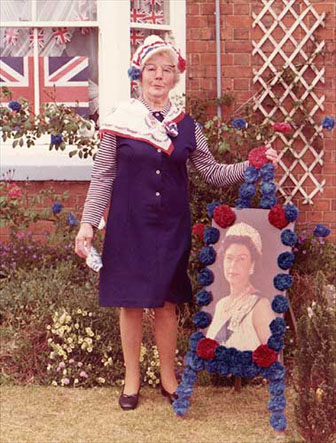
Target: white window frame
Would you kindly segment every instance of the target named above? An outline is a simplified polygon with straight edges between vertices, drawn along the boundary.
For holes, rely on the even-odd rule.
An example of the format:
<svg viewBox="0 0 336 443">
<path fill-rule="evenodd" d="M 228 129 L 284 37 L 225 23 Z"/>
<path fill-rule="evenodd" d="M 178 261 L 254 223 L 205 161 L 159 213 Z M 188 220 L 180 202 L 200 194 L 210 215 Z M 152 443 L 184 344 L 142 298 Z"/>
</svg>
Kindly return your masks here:
<svg viewBox="0 0 336 443">
<path fill-rule="evenodd" d="M 158 25 L 135 23 L 130 23 L 130 2 L 126 0 L 97 0 L 97 21 L 68 21 L 64 22 L 36 21 L 36 1 L 33 0 L 32 13 L 32 21 L 26 22 L 0 22 L 0 27 L 35 28 L 35 38 L 37 42 L 37 27 L 93 27 L 98 28 L 98 36 L 99 90 L 99 109 L 100 119 L 103 119 L 118 102 L 126 100 L 130 97 L 130 84 L 127 73 L 130 63 L 130 29 L 148 29 L 166 31 L 168 39 L 173 40 L 177 47 L 185 54 L 186 44 L 186 0 L 170 0 L 168 14 L 170 21 L 170 25 Z M 48 151 L 50 138 L 46 136 L 36 140 L 36 145 L 30 148 L 25 147 L 12 149 L 12 138 L 5 142 L 0 139 L 1 149 L 1 180 L 8 169 L 15 170 L 13 180 L 19 180 L 73 180 L 89 180 L 92 163 L 92 158 L 84 160 L 77 157 L 69 158 L 68 153 L 71 149 L 69 146 L 65 151 Z M 182 74 L 180 80 L 173 93 L 181 96 L 185 91 L 185 74 Z M 38 45 L 34 44 L 34 51 L 35 63 L 38 63 Z M 113 57 L 108 54 L 119 54 Z M 38 110 L 40 105 L 36 103 Z"/>
</svg>

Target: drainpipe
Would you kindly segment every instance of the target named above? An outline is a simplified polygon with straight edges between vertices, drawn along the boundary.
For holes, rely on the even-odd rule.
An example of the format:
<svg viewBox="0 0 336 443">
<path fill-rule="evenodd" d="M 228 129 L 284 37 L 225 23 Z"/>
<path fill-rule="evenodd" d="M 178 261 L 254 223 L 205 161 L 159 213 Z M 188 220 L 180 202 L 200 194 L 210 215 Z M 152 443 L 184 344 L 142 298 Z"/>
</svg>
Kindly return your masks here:
<svg viewBox="0 0 336 443">
<path fill-rule="evenodd" d="M 216 13 L 215 11 L 216 19 L 216 69 L 217 91 L 217 99 L 221 99 L 222 95 L 221 72 L 221 47 L 220 24 L 220 0 L 216 0 Z M 222 105 L 218 104 L 217 109 L 217 115 L 219 119 L 222 117 L 222 113 L 221 106 Z"/>
</svg>

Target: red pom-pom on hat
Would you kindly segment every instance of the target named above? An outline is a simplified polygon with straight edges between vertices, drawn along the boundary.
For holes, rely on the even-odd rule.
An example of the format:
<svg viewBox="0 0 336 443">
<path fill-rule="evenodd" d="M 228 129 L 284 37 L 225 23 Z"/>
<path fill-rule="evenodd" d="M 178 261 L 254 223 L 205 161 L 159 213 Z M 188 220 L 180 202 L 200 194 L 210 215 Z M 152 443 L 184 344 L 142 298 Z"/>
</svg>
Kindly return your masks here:
<svg viewBox="0 0 336 443">
<path fill-rule="evenodd" d="M 259 169 L 267 163 L 271 161 L 267 158 L 266 154 L 267 148 L 266 146 L 261 146 L 251 150 L 248 155 L 248 158 L 249 164 L 257 169 Z"/>
<path fill-rule="evenodd" d="M 178 58 L 178 62 L 177 66 L 178 70 L 182 73 L 185 71 L 186 67 L 186 61 L 180 54 Z"/>
<path fill-rule="evenodd" d="M 260 367 L 268 367 L 278 360 L 277 352 L 270 348 L 265 344 L 261 344 L 263 345 L 260 345 L 254 350 L 252 354 L 252 358 L 253 362 L 257 364 Z"/>
<path fill-rule="evenodd" d="M 198 342 L 196 350 L 197 355 L 201 358 L 210 360 L 211 359 L 215 357 L 215 352 L 216 348 L 219 344 L 217 341 L 209 338 L 203 338 Z"/>
<path fill-rule="evenodd" d="M 192 228 L 192 235 L 194 235 L 199 238 L 200 241 L 203 241 L 204 239 L 204 235 L 205 225 L 202 223 L 195 223 Z"/>
<path fill-rule="evenodd" d="M 229 206 L 225 205 L 219 205 L 214 209 L 213 214 L 213 218 L 218 225 L 223 228 L 226 228 L 230 226 L 234 223 L 236 219 L 236 215 L 235 213 Z"/>
<path fill-rule="evenodd" d="M 289 222 L 286 217 L 285 211 L 282 205 L 278 204 L 277 204 L 269 211 L 268 218 L 269 222 L 274 226 L 280 229 L 282 229 L 287 226 Z"/>
</svg>

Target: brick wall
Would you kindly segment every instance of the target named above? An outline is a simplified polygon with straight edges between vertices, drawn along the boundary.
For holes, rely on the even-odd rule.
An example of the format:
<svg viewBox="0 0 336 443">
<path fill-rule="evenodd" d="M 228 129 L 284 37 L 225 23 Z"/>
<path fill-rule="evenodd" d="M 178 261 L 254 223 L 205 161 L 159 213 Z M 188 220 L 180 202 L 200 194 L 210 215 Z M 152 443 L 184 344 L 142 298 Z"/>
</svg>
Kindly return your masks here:
<svg viewBox="0 0 336 443">
<path fill-rule="evenodd" d="M 222 90 L 234 91 L 237 105 L 244 103 L 259 90 L 253 83 L 253 68 L 260 66 L 261 60 L 252 55 L 252 40 L 258 41 L 262 34 L 260 30 L 252 27 L 252 11 L 258 13 L 262 7 L 261 2 L 255 1 L 221 0 L 221 52 L 222 74 Z M 187 0 L 187 59 L 188 63 L 187 80 L 187 96 L 216 98 L 216 54 L 215 31 L 215 0 Z M 300 208 L 300 222 L 324 223 L 331 227 L 335 233 L 336 225 L 336 142 L 334 129 L 333 133 L 325 132 L 323 147 L 325 151 L 323 168 L 316 171 L 319 177 L 326 178 L 326 185 L 322 194 L 315 195 L 313 206 L 303 205 L 299 198 L 295 202 Z M 318 30 L 318 40 L 326 40 L 326 48 L 329 54 L 324 61 L 325 70 L 325 85 L 319 84 L 315 90 L 318 95 L 326 94 L 325 111 L 317 115 L 321 118 L 325 115 L 336 116 L 336 46 L 335 42 L 336 30 L 336 6 L 334 1 L 312 1 L 318 13 L 325 11 L 328 15 L 326 19 L 326 27 Z M 295 3 L 296 12 L 300 12 L 303 2 L 299 0 Z M 281 38 L 282 34 L 273 33 L 274 38 Z M 223 108 L 224 118 L 226 112 L 230 112 L 229 108 Z M 289 44 L 287 51 L 293 50 Z M 318 67 L 322 64 L 320 59 Z"/>
</svg>

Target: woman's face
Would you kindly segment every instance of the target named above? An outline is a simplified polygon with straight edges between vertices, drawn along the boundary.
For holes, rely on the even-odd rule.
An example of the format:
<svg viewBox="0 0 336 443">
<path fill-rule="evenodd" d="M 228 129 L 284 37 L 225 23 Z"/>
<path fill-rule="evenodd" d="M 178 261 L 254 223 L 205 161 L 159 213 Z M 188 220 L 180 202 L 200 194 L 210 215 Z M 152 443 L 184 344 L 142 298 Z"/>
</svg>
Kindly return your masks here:
<svg viewBox="0 0 336 443">
<path fill-rule="evenodd" d="M 236 243 L 232 243 L 226 250 L 223 261 L 224 275 L 226 279 L 230 285 L 243 285 L 248 283 L 251 273 L 251 269 L 253 272 L 253 263 L 251 254 L 248 248 L 244 245 Z"/>
<path fill-rule="evenodd" d="M 154 54 L 146 63 L 143 69 L 141 83 L 143 96 L 158 100 L 163 100 L 168 99 L 169 92 L 174 87 L 176 79 L 176 69 L 170 55 L 163 53 Z"/>
</svg>

